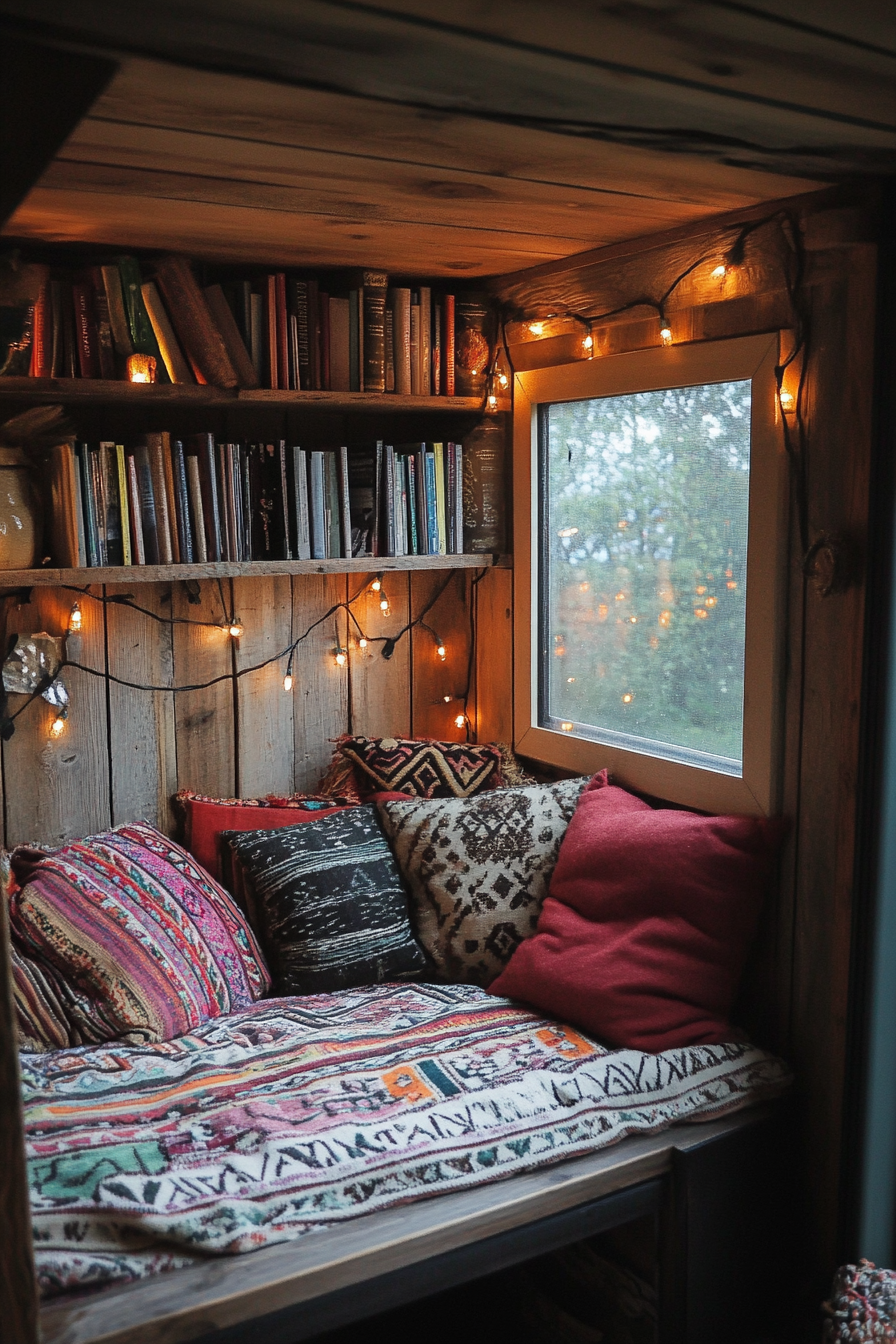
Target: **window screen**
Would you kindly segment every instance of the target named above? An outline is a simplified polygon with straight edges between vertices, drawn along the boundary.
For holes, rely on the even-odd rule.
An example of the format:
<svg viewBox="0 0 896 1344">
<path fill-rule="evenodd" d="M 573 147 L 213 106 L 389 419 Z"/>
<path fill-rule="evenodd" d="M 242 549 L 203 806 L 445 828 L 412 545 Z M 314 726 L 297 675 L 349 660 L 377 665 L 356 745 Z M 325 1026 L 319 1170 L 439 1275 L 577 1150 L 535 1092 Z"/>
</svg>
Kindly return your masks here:
<svg viewBox="0 0 896 1344">
<path fill-rule="evenodd" d="M 541 726 L 732 775 L 742 776 L 744 668 L 751 402 L 751 381 L 747 379 L 540 406 L 539 721 Z"/>
</svg>

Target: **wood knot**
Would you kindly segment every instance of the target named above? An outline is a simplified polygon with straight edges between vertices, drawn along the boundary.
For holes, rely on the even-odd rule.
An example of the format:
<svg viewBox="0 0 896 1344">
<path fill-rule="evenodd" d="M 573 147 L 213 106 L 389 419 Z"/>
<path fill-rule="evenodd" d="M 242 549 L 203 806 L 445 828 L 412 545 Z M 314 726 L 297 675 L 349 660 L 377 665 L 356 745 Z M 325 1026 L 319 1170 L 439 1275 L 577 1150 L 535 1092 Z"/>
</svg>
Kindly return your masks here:
<svg viewBox="0 0 896 1344">
<path fill-rule="evenodd" d="M 849 586 L 852 576 L 852 566 L 849 546 L 838 536 L 829 536 L 822 531 L 809 547 L 803 562 L 803 574 L 813 582 L 820 597 L 826 597 L 836 592 L 840 592 Z"/>
</svg>

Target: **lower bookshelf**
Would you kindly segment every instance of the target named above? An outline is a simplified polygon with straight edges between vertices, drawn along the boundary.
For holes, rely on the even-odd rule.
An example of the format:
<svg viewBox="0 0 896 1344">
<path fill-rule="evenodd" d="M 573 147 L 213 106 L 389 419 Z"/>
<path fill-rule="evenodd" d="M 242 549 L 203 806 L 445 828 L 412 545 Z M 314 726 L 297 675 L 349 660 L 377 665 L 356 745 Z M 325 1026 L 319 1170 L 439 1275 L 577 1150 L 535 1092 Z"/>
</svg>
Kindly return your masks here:
<svg viewBox="0 0 896 1344">
<path fill-rule="evenodd" d="M 143 583 L 183 580 L 313 574 L 356 573 L 512 567 L 510 555 L 478 554 L 386 557 L 369 556 L 319 560 L 229 562 L 187 564 L 0 570 L 0 590 L 20 587 L 114 583 Z"/>
</svg>

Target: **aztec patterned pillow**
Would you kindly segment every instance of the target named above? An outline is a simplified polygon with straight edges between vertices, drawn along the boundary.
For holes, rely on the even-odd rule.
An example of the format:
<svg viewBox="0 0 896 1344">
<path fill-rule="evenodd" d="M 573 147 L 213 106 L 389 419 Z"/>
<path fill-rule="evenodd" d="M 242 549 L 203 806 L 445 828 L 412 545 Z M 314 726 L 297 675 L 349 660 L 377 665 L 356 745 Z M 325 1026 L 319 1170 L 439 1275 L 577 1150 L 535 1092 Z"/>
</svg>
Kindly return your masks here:
<svg viewBox="0 0 896 1344">
<path fill-rule="evenodd" d="M 338 750 L 356 769 L 356 778 L 367 794 L 378 792 L 401 792 L 420 798 L 464 798 L 502 786 L 504 782 L 501 771 L 502 757 L 500 748 L 493 744 L 476 744 L 382 738 L 346 737 L 339 742 Z"/>
<path fill-rule="evenodd" d="M 223 840 L 231 847 L 247 900 L 274 970 L 274 994 L 282 995 L 323 993 L 386 981 L 416 979 L 426 970 L 425 957 L 412 936 L 402 880 L 372 806 L 359 806 L 322 818 L 315 826 L 299 825 L 266 832 L 224 832 Z"/>
<path fill-rule="evenodd" d="M 268 972 L 252 932 L 230 897 L 177 845 L 146 823 L 131 823 L 48 852 L 21 846 L 11 854 L 12 872 L 20 888 L 10 896 L 10 923 L 20 947 L 57 971 L 82 998 L 95 1040 L 125 1039 L 134 1042 L 168 1040 L 188 1032 L 209 1019 L 250 1005 L 269 989 Z"/>
<path fill-rule="evenodd" d="M 411 894 L 412 919 L 418 939 L 445 980 L 487 985 L 502 971 L 517 946 L 534 932 L 563 835 L 589 778 L 581 777 L 550 784 L 496 790 L 468 800 L 383 802 L 379 807 L 385 829 Z"/>
</svg>

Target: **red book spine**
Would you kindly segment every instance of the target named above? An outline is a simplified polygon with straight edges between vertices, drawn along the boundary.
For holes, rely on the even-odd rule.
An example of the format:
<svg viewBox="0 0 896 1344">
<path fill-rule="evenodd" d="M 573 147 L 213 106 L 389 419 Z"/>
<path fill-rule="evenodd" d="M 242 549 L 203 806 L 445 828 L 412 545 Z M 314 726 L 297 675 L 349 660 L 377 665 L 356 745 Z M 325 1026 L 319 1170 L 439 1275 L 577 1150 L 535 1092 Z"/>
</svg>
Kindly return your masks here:
<svg viewBox="0 0 896 1344">
<path fill-rule="evenodd" d="M 281 389 L 289 389 L 289 348 L 288 321 L 286 299 L 286 278 L 285 273 L 277 273 L 275 277 L 276 285 L 276 326 L 278 385 Z"/>
<path fill-rule="evenodd" d="M 94 307 L 92 286 L 87 282 L 82 280 L 73 282 L 73 294 L 78 357 L 81 377 L 87 379 L 99 378 L 98 337 Z"/>
<path fill-rule="evenodd" d="M 267 275 L 266 298 L 267 334 L 269 385 L 271 389 L 278 390 L 280 386 L 277 341 L 277 278 L 275 274 Z"/>
<path fill-rule="evenodd" d="M 442 349 L 443 364 L 442 394 L 448 396 L 455 396 L 455 295 L 444 295 L 442 312 L 443 320 Z"/>
<path fill-rule="evenodd" d="M 329 293 L 319 292 L 318 296 L 319 302 L 321 377 L 321 389 L 330 390 L 331 386 L 330 363 L 330 331 L 329 308 Z"/>
<path fill-rule="evenodd" d="M 53 336 L 51 325 L 53 320 L 50 302 L 49 268 L 45 266 L 41 280 L 39 293 L 33 309 L 31 359 L 29 371 L 31 377 L 43 378 L 52 376 L 52 364 Z"/>
</svg>

